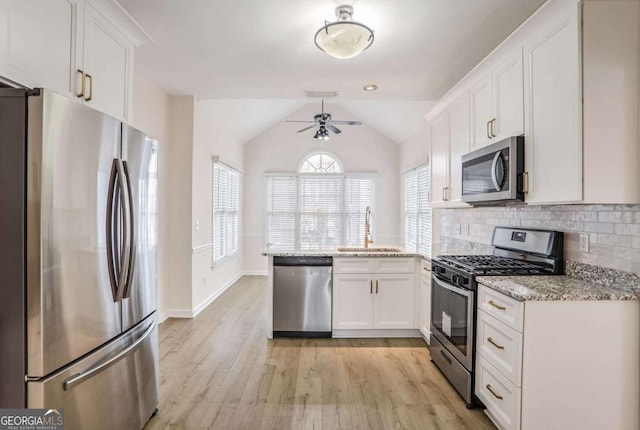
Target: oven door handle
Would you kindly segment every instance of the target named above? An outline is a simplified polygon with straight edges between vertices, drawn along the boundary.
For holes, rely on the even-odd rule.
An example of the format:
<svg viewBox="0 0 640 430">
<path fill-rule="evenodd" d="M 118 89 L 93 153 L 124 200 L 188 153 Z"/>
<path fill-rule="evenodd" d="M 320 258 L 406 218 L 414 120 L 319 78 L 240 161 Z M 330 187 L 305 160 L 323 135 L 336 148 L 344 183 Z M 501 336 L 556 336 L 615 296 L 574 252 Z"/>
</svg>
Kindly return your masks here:
<svg viewBox="0 0 640 430">
<path fill-rule="evenodd" d="M 450 285 L 444 282 L 438 278 L 434 275 L 432 275 L 432 279 L 440 286 L 448 290 L 461 295 L 468 297 L 470 296 L 470 291 Z"/>
</svg>

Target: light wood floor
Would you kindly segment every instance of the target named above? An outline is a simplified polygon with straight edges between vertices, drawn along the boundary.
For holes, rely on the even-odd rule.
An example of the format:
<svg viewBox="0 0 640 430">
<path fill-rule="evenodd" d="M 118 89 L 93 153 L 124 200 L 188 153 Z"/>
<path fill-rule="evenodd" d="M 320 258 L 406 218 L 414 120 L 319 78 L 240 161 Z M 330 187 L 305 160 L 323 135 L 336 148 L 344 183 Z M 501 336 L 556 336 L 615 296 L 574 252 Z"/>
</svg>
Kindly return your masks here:
<svg viewBox="0 0 640 430">
<path fill-rule="evenodd" d="M 160 326 L 160 396 L 159 413 L 147 424 L 146 429 L 247 429 L 495 429 L 481 410 L 467 410 L 462 400 L 430 361 L 426 344 L 420 339 L 345 340 L 341 339 L 267 340 L 266 335 L 266 277 L 244 277 L 193 320 L 170 319 Z"/>
</svg>

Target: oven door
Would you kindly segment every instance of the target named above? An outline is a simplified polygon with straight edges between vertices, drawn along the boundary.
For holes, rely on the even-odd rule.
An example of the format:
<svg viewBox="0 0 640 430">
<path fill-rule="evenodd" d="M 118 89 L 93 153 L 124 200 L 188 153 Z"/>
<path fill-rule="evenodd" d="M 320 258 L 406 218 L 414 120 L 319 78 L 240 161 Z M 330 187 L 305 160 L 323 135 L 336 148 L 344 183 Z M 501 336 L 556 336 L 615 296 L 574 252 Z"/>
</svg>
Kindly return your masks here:
<svg viewBox="0 0 640 430">
<path fill-rule="evenodd" d="M 473 341 L 473 332 L 474 320 L 473 316 L 474 304 L 474 292 L 453 285 L 440 279 L 436 275 L 432 275 L 432 300 L 431 329 L 433 334 L 460 363 L 468 370 L 472 371 Z"/>
</svg>

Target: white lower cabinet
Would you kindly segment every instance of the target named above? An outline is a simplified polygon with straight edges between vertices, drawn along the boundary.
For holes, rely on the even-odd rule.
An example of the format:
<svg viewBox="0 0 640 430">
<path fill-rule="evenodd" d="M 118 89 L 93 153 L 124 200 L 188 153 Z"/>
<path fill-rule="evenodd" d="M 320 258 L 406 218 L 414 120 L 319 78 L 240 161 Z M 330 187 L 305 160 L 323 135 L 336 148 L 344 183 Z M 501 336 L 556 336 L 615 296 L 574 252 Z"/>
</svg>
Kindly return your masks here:
<svg viewBox="0 0 640 430">
<path fill-rule="evenodd" d="M 640 375 L 637 368 L 640 357 L 640 304 L 635 300 L 597 300 L 517 301 L 480 283 L 478 290 L 475 383 L 475 394 L 486 406 L 485 412 L 501 430 L 563 430 L 567 429 L 596 430 L 604 429 L 633 430 L 640 428 L 640 415 L 637 407 L 640 402 Z"/>
<path fill-rule="evenodd" d="M 477 356 L 476 365 L 476 394 L 481 401 L 485 404 L 487 413 L 494 422 L 502 428 L 515 430 L 520 428 L 521 389 L 513 384 L 484 358 L 481 354 Z"/>
<path fill-rule="evenodd" d="M 415 303 L 414 299 L 415 281 L 414 258 L 346 258 L 334 258 L 333 293 L 333 330 L 366 330 L 415 329 L 414 312 Z M 363 271 L 371 267 L 376 267 L 386 272 L 391 267 L 395 267 L 397 271 L 402 273 L 351 273 L 359 268 Z M 400 260 L 410 260 L 411 265 L 406 261 Z"/>
<path fill-rule="evenodd" d="M 414 274 L 375 274 L 375 282 L 373 306 L 373 329 L 409 329 L 414 328 L 414 316 L 413 312 L 414 300 Z"/>
<path fill-rule="evenodd" d="M 421 284 L 421 299 L 420 330 L 424 338 L 428 342 L 430 342 L 430 333 L 431 311 L 431 270 L 430 263 L 423 261 L 422 267 Z"/>
<path fill-rule="evenodd" d="M 333 281 L 333 329 L 369 329 L 373 328 L 373 275 L 367 274 L 334 274 Z"/>
</svg>

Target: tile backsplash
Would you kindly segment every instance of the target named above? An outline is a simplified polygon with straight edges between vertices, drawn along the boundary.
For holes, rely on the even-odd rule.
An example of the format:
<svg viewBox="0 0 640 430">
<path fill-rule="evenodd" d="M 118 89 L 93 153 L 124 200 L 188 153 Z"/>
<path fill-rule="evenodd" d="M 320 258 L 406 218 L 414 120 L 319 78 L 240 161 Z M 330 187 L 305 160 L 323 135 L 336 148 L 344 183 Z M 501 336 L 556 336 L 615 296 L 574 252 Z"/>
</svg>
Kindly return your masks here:
<svg viewBox="0 0 640 430">
<path fill-rule="evenodd" d="M 565 232 L 565 259 L 567 260 L 640 274 L 640 205 L 570 205 L 536 206 L 515 205 L 503 207 L 489 207 L 454 209 L 443 209 L 441 214 L 440 253 L 457 253 L 480 254 L 492 252 L 491 241 L 494 226 L 503 226 L 550 229 Z M 588 233 L 590 237 L 590 252 L 579 251 L 579 233 Z M 468 236 L 464 234 L 468 225 Z"/>
</svg>

